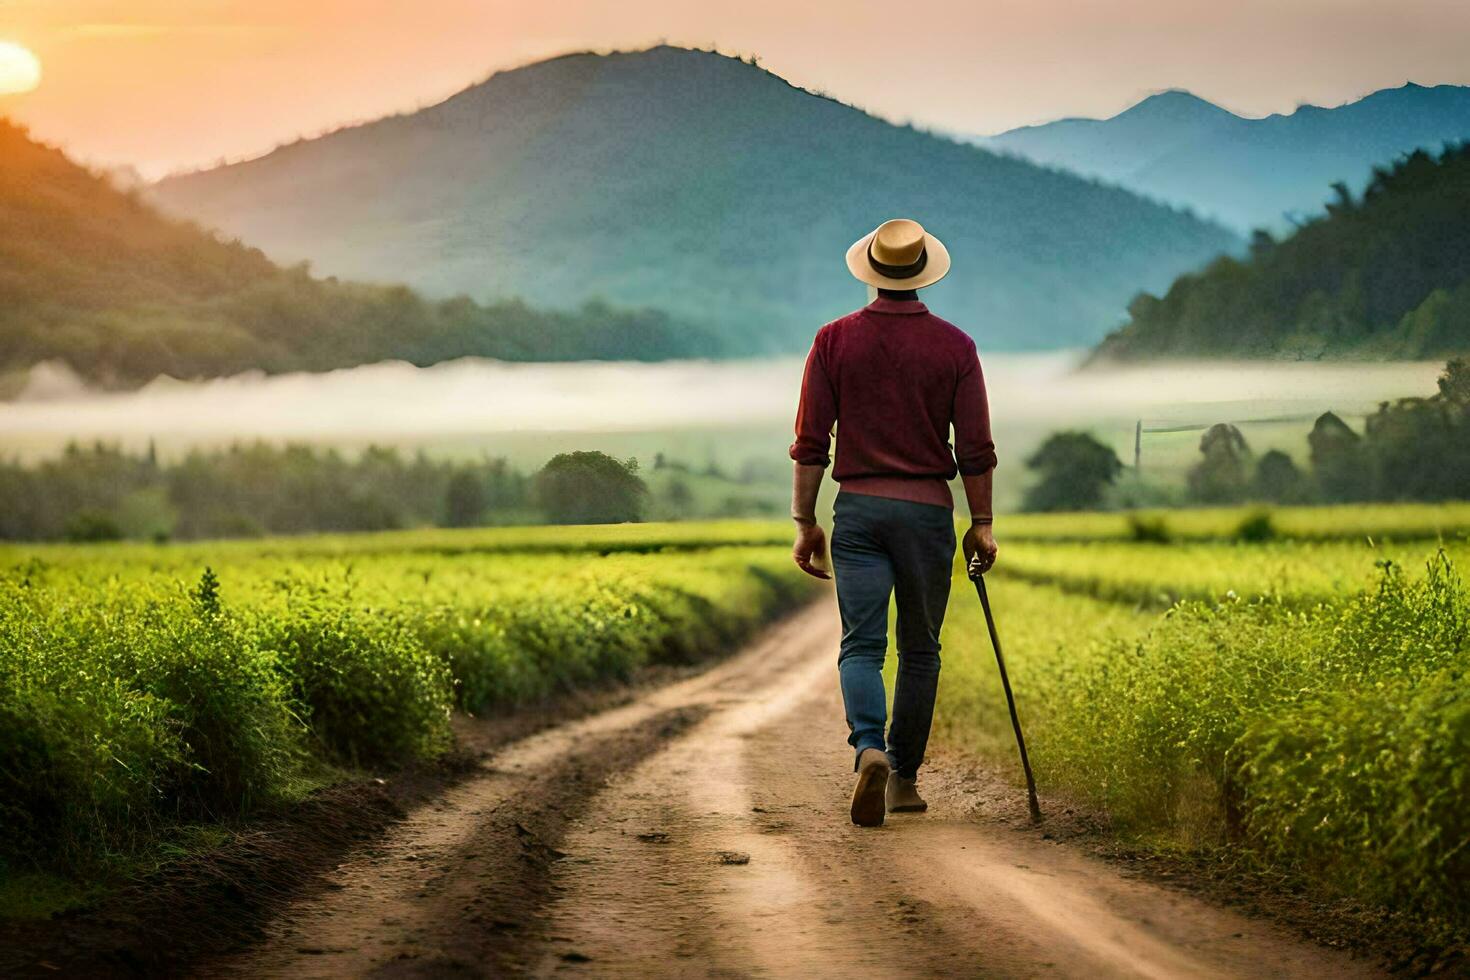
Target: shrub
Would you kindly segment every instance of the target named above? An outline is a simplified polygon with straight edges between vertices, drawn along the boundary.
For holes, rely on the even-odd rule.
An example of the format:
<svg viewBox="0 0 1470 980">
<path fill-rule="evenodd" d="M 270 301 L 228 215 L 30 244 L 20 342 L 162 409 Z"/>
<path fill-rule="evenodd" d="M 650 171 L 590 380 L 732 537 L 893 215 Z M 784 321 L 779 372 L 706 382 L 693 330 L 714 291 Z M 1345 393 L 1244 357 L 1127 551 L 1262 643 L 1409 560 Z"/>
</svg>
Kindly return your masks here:
<svg viewBox="0 0 1470 980">
<path fill-rule="evenodd" d="M 1470 697 L 1464 686 L 1470 667 L 1470 596 L 1443 554 L 1420 580 L 1409 580 L 1394 563 L 1383 563 L 1380 586 L 1349 601 L 1297 613 L 1271 602 L 1184 603 L 1135 644 L 1116 644 L 1107 656 L 1087 661 L 1054 696 L 1036 740 L 1049 777 L 1101 803 L 1125 828 L 1179 830 L 1194 821 L 1193 835 L 1249 846 L 1262 859 L 1316 878 L 1332 891 L 1446 917 L 1462 913 L 1470 899 L 1465 792 L 1470 783 Z"/>
<path fill-rule="evenodd" d="M 1246 543 L 1258 543 L 1275 540 L 1278 535 L 1269 511 L 1259 510 L 1246 515 L 1237 526 L 1232 536 L 1234 540 Z"/>
<path fill-rule="evenodd" d="M 556 577 L 498 588 L 493 605 L 441 606 L 418 620 L 419 639 L 450 666 L 459 706 L 471 712 L 538 699 L 606 679 L 625 679 L 645 663 L 685 664 L 737 642 L 809 593 L 786 568 L 785 555 L 741 549 L 726 553 L 699 553 L 687 556 L 611 557 Z"/>
<path fill-rule="evenodd" d="M 1470 758 L 1470 696 L 1462 669 L 1444 669 L 1417 679 L 1397 675 L 1366 689 L 1332 692 L 1255 725 L 1243 735 L 1239 749 L 1246 831 L 1253 842 L 1278 862 L 1309 868 L 1336 890 L 1386 905 L 1410 907 L 1448 922 L 1462 916 L 1470 903 L 1470 812 L 1466 805 L 1465 759 Z"/>
<path fill-rule="evenodd" d="M 1135 542 L 1167 544 L 1173 539 L 1164 516 L 1130 513 L 1127 517 L 1129 536 Z"/>
<path fill-rule="evenodd" d="M 116 521 L 109 515 L 93 511 L 83 511 L 72 517 L 66 524 L 63 535 L 68 541 L 82 543 L 120 540 L 123 536 L 122 530 Z"/>
<path fill-rule="evenodd" d="M 435 756 L 448 747 L 452 686 L 448 666 L 425 648 L 418 634 L 400 617 L 384 611 L 359 608 L 301 588 L 290 593 L 287 610 L 254 611 L 251 628 L 262 648 L 277 651 L 294 696 L 302 705 L 313 736 L 329 757 L 353 765 L 388 764 Z"/>
<path fill-rule="evenodd" d="M 684 663 L 736 642 L 805 595 L 810 583 L 769 543 L 769 528 L 686 526 L 649 533 L 631 527 L 592 543 L 598 532 L 510 531 L 216 543 L 194 548 L 140 546 L 48 548 L 45 559 L 18 553 L 0 574 L 0 837 L 0 868 L 34 864 L 98 881 L 101 871 L 132 860 L 188 823 L 246 813 L 264 801 L 290 795 L 333 763 L 378 766 L 431 757 L 448 747 L 450 705 L 508 708 L 573 688 L 628 676 L 644 663 Z M 224 574 L 197 570 L 205 553 Z M 731 546 L 705 547 L 712 537 Z"/>
<path fill-rule="evenodd" d="M 182 764 L 172 767 L 162 790 L 184 816 L 217 816 L 244 812 L 260 800 L 277 794 L 296 770 L 303 730 L 291 708 L 289 691 L 272 654 L 257 646 L 232 616 L 176 601 L 149 605 L 126 616 L 118 630 L 92 638 L 98 652 L 113 662 L 120 675 L 167 705 L 169 726 L 177 731 L 186 751 Z"/>
<path fill-rule="evenodd" d="M 38 843 L 74 857 L 127 844 L 151 832 L 160 820 L 235 814 L 280 791 L 298 766 L 301 729 L 291 710 L 285 686 L 270 657 L 253 646 L 234 621 L 178 595 L 71 595 L 11 584 L 0 595 L 0 646 L 8 652 L 0 666 L 0 752 L 8 763 L 0 769 L 0 805 L 9 826 L 19 829 L 0 845 L 22 858 Z"/>
</svg>

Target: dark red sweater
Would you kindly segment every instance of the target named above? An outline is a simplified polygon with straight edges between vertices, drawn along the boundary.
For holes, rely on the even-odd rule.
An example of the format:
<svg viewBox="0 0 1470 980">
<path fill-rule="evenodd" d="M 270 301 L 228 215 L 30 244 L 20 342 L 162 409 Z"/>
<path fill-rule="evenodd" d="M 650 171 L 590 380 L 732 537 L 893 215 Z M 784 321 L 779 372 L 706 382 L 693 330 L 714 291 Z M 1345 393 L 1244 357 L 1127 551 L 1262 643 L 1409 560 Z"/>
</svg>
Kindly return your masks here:
<svg viewBox="0 0 1470 980">
<path fill-rule="evenodd" d="M 845 491 L 953 506 L 947 482 L 957 474 L 983 474 L 997 463 L 982 372 L 974 342 L 963 331 L 930 313 L 921 301 L 880 298 L 864 308 L 824 326 L 817 334 L 805 368 L 791 459 L 801 464 L 827 466 L 834 424 L 837 432 L 836 464 L 832 474 Z M 948 441 L 951 424 L 955 435 L 953 452 Z"/>
</svg>

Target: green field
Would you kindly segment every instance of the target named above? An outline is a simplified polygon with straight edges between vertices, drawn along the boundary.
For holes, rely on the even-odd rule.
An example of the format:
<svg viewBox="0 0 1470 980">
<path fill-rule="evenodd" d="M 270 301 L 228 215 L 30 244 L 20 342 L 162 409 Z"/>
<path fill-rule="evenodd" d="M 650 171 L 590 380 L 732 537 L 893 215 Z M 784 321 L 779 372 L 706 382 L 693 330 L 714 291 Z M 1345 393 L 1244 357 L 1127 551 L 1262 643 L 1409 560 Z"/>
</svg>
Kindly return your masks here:
<svg viewBox="0 0 1470 980">
<path fill-rule="evenodd" d="M 201 832 L 346 776 L 432 758 L 449 748 L 451 713 L 501 713 L 572 690 L 627 679 L 645 664 L 684 664 L 735 647 L 763 624 L 821 591 L 792 567 L 785 522 L 729 522 L 402 532 L 161 545 L 36 546 L 0 548 L 0 824 L 0 866 L 33 910 L 76 900 L 59 882 L 105 880 Z M 1146 846 L 1263 869 L 1327 897 L 1398 909 L 1428 938 L 1465 935 L 1470 904 L 1470 693 L 1470 602 L 1455 570 L 1470 561 L 1470 506 L 1377 506 L 1257 511 L 1235 510 L 1005 517 L 996 529 L 1003 548 L 992 591 L 1043 791 L 1108 817 L 1115 832 Z M 1015 754 L 980 611 L 969 583 L 957 575 L 948 623 L 935 739 L 1015 771 Z"/>
<path fill-rule="evenodd" d="M 1111 514 L 1018 519 L 1007 523 L 1025 540 L 1010 545 L 1005 537 L 992 594 L 1039 781 L 1046 793 L 1107 815 L 1115 832 L 1146 847 L 1258 872 L 1318 897 L 1393 911 L 1427 942 L 1463 942 L 1470 930 L 1470 600 L 1457 570 L 1470 566 L 1461 508 L 1375 507 L 1277 514 L 1278 537 L 1258 545 L 1217 538 L 1248 515 L 1243 511 L 1170 513 L 1166 519 L 1190 539 L 1168 544 L 1122 542 L 1123 518 Z M 1014 745 L 981 612 L 970 583 L 958 575 L 944 636 L 945 670 L 935 736 L 949 745 L 985 756 L 1019 776 Z"/>
<path fill-rule="evenodd" d="M 178 546 L 132 545 L 44 547 L 0 550 L 0 799 L 0 867 L 14 876 L 48 871 L 87 878 L 118 869 L 198 824 L 239 816 L 355 771 L 432 758 L 450 746 L 450 712 L 494 713 L 591 685 L 626 679 L 646 663 L 685 664 L 729 648 L 811 593 L 811 583 L 789 563 L 784 526 L 732 524 L 520 529 L 277 539 Z"/>
<path fill-rule="evenodd" d="M 1159 526 L 1170 541 L 1237 541 L 1244 521 L 1264 513 L 1277 537 L 1293 541 L 1354 541 L 1374 543 L 1441 539 L 1450 542 L 1470 540 L 1470 502 L 1430 504 L 1411 503 L 1281 507 L 1266 509 L 1234 507 L 1122 512 L 1101 512 L 1009 515 L 1004 519 L 1005 538 L 1011 542 L 1102 541 L 1136 541 L 1140 526 Z"/>
</svg>

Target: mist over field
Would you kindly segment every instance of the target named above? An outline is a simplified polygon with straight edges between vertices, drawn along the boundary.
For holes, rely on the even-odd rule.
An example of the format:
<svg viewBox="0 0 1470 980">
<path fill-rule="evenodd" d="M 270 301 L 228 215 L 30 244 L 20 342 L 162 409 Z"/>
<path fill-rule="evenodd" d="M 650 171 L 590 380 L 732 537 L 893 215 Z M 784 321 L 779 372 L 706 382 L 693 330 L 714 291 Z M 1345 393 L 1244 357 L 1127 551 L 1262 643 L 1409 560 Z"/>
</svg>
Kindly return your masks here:
<svg viewBox="0 0 1470 980">
<path fill-rule="evenodd" d="M 617 434 L 753 428 L 770 432 L 771 457 L 780 462 L 783 434 L 793 422 L 802 358 L 737 361 L 597 362 L 516 364 L 465 358 L 425 368 L 391 362 L 323 373 L 249 374 L 194 383 L 161 378 L 137 391 L 105 394 L 54 380 L 38 383 L 0 415 L 0 450 L 31 456 L 54 453 L 68 441 L 101 439 L 139 447 L 152 438 L 169 447 L 259 439 L 416 445 L 470 445 L 502 451 L 497 437 L 544 433 L 584 434 L 587 446 Z M 1365 414 L 1383 400 L 1432 393 L 1442 363 L 1200 362 L 1078 370 L 1080 351 L 1039 354 L 990 354 L 983 357 L 998 442 L 1011 461 L 1046 432 L 1059 427 L 1097 428 L 1118 437 L 1130 436 L 1135 419 L 1155 427 L 1275 419 L 1295 421 L 1303 436 L 1313 416 L 1329 409 L 1345 415 Z M 720 439 L 710 436 L 711 452 L 720 456 Z"/>
</svg>

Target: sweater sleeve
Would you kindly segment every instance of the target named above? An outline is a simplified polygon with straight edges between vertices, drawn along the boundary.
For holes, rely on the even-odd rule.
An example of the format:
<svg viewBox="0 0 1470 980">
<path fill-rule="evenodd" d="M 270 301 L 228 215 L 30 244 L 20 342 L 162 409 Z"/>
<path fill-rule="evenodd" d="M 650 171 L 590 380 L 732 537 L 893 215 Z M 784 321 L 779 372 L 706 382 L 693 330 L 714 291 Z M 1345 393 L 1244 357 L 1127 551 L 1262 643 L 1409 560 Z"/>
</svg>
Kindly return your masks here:
<svg viewBox="0 0 1470 980">
<path fill-rule="evenodd" d="M 795 440 L 789 450 L 790 457 L 799 464 L 825 467 L 829 465 L 832 433 L 837 413 L 836 396 L 825 365 L 823 336 L 819 333 L 806 362 L 795 425 Z"/>
<path fill-rule="evenodd" d="M 994 468 L 997 460 L 991 429 L 987 394 L 978 354 L 972 343 L 968 349 L 965 362 L 958 379 L 954 400 L 953 419 L 955 438 L 954 452 L 959 473 L 963 476 L 981 475 Z"/>
</svg>

